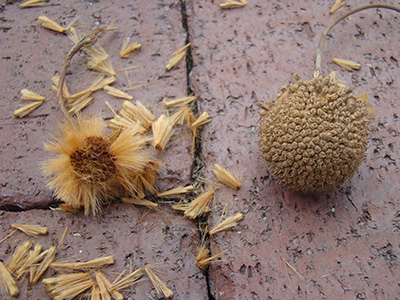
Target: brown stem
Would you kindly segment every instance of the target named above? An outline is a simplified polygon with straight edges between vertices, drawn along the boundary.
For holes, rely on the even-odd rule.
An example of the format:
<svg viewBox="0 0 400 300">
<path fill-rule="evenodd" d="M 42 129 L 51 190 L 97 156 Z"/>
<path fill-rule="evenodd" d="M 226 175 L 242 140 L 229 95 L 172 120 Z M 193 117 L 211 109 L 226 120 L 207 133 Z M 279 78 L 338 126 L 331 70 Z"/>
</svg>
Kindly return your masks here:
<svg viewBox="0 0 400 300">
<path fill-rule="evenodd" d="M 106 27 L 97 27 L 90 32 L 82 38 L 79 42 L 74 45 L 68 53 L 66 58 L 60 71 L 58 84 L 57 89 L 57 97 L 61 110 L 66 118 L 70 118 L 70 114 L 68 112 L 65 107 L 65 100 L 63 94 L 63 88 L 67 69 L 74 55 L 85 47 L 89 46 L 94 44 L 101 35 L 105 33 L 109 29 Z"/>
<path fill-rule="evenodd" d="M 320 39 L 317 51 L 315 64 L 314 77 L 318 77 L 321 73 L 321 54 L 325 38 L 328 34 L 331 29 L 338 23 L 349 16 L 363 10 L 375 8 L 381 8 L 393 10 L 399 12 L 400 12 L 400 8 L 391 5 L 383 4 L 369 4 L 371 5 L 367 5 L 356 8 L 350 11 L 344 15 L 340 17 L 327 27 L 323 33 Z"/>
</svg>

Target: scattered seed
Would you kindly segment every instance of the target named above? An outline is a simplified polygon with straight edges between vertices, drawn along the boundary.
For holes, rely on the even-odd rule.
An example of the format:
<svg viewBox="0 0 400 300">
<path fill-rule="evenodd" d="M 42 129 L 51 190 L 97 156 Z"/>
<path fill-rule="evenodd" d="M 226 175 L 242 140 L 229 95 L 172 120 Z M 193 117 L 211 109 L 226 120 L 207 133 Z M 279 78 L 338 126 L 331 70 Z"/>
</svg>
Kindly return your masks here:
<svg viewBox="0 0 400 300">
<path fill-rule="evenodd" d="M 142 46 L 141 44 L 135 43 L 129 45 L 130 39 L 128 36 L 124 41 L 122 45 L 120 53 L 119 53 L 121 58 L 129 58 L 129 57 L 133 51 L 138 50 L 140 50 Z"/>
<path fill-rule="evenodd" d="M 223 9 L 227 9 L 234 8 L 243 7 L 247 4 L 245 0 L 234 1 L 232 0 L 226 0 L 226 1 L 218 6 Z"/>
<path fill-rule="evenodd" d="M 223 221 L 219 223 L 216 227 L 209 232 L 210 235 L 216 234 L 217 233 L 228 229 L 237 225 L 239 221 L 241 221 L 243 218 L 243 214 L 241 213 L 237 213 L 236 215 L 228 217 Z"/>
<path fill-rule="evenodd" d="M 30 236 L 35 236 L 44 235 L 48 234 L 48 229 L 45 227 L 38 225 L 33 225 L 15 224 L 11 224 L 11 227 L 19 230 Z"/>
<path fill-rule="evenodd" d="M 173 297 L 173 293 L 159 277 L 155 274 L 150 265 L 145 265 L 144 268 L 155 289 L 158 294 L 159 295 L 163 294 L 167 299 L 169 299 Z"/>
<path fill-rule="evenodd" d="M 133 98 L 134 97 L 120 90 L 115 88 L 108 85 L 105 85 L 103 89 L 106 93 L 110 95 L 118 98 L 132 100 Z"/>
<path fill-rule="evenodd" d="M 341 67 L 349 71 L 355 70 L 359 70 L 361 68 L 361 64 L 356 63 L 351 61 L 337 58 L 332 58 L 332 61 Z"/>
<path fill-rule="evenodd" d="M 329 14 L 332 14 L 340 8 L 345 5 L 345 2 L 342 0 L 336 0 L 336 1 L 329 12 Z"/>
<path fill-rule="evenodd" d="M 214 164 L 213 168 L 213 172 L 218 179 L 219 181 L 235 190 L 238 190 L 241 186 L 241 185 L 240 181 L 235 178 L 229 171 L 221 167 L 217 164 Z"/>
</svg>

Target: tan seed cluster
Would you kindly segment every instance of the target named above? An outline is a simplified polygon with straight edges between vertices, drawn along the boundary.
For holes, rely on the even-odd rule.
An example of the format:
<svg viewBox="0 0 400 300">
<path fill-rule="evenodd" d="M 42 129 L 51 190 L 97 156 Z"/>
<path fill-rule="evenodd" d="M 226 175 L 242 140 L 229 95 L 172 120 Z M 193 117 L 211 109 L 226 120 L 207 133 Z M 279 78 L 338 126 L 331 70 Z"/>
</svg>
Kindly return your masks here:
<svg viewBox="0 0 400 300">
<path fill-rule="evenodd" d="M 351 92 L 349 87 L 339 83 L 332 74 L 326 77 L 318 77 L 306 82 L 295 76 L 296 82 L 283 87 L 282 91 L 274 105 L 269 108 L 263 115 L 260 127 L 260 134 L 259 145 L 267 165 L 274 177 L 292 189 L 303 192 L 320 191 L 333 188 L 341 184 L 355 173 L 362 161 L 368 144 L 369 136 L 369 117 L 370 111 L 368 103 L 364 97 L 355 97 Z"/>
</svg>

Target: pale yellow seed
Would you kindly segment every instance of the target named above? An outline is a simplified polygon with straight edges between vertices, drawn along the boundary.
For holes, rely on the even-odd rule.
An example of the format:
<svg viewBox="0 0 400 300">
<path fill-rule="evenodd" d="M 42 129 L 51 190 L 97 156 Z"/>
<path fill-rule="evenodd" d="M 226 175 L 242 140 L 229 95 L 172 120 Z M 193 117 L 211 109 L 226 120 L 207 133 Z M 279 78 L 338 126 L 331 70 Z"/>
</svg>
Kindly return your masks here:
<svg viewBox="0 0 400 300">
<path fill-rule="evenodd" d="M 361 64 L 356 63 L 351 61 L 337 58 L 332 58 L 332 61 L 341 67 L 349 71 L 355 70 L 359 70 L 361 68 Z"/>
<path fill-rule="evenodd" d="M 133 98 L 134 97 L 116 88 L 106 85 L 103 89 L 106 93 L 112 96 L 123 99 L 132 100 Z"/>
<path fill-rule="evenodd" d="M 342 0 L 336 0 L 336 1 L 329 12 L 329 14 L 332 14 L 340 8 L 345 5 L 345 2 Z"/>
<path fill-rule="evenodd" d="M 15 112 L 14 110 L 14 116 L 20 118 L 24 117 L 32 112 L 42 105 L 43 101 L 38 101 L 33 103 L 32 103 L 16 110 Z"/>
<path fill-rule="evenodd" d="M 55 31 L 61 33 L 65 33 L 67 30 L 67 28 L 62 27 L 62 26 L 50 19 L 45 16 L 39 16 L 38 19 L 39 24 L 43 27 L 47 29 Z"/>
<path fill-rule="evenodd" d="M 28 1 L 27 1 L 21 4 L 20 5 L 21 8 L 28 8 L 33 7 L 44 6 L 46 1 L 47 2 L 50 0 L 30 0 Z"/>
<path fill-rule="evenodd" d="M 235 1 L 232 0 L 228 0 L 218 6 L 223 9 L 236 8 L 245 6 L 247 4 L 245 0 Z"/>
</svg>

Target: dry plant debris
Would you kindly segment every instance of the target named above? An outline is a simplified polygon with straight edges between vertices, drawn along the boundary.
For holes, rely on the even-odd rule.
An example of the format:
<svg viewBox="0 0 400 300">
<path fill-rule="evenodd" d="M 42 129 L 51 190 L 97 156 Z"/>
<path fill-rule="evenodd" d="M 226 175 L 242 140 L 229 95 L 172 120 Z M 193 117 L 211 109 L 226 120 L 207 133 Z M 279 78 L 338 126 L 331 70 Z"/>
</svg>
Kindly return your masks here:
<svg viewBox="0 0 400 300">
<path fill-rule="evenodd" d="M 199 268 L 203 270 L 204 270 L 212 263 L 221 262 L 221 260 L 215 260 L 218 258 L 228 251 L 229 250 L 225 250 L 211 257 L 210 256 L 210 251 L 207 244 L 205 242 L 201 242 L 203 243 L 196 249 L 196 263 Z"/>
<path fill-rule="evenodd" d="M 9 271 L 0 260 L 0 290 L 1 294 L 5 295 L 6 294 L 15 297 L 19 294 L 19 290 L 17 286 L 15 281 Z"/>
<path fill-rule="evenodd" d="M 30 236 L 35 236 L 44 235 L 48 234 L 48 229 L 45 227 L 38 225 L 19 224 L 11 224 L 11 227 L 19 230 Z"/>
<path fill-rule="evenodd" d="M 146 265 L 143 267 L 148 276 L 152 283 L 158 295 L 162 295 L 162 293 L 165 297 L 165 298 L 169 299 L 173 297 L 173 293 L 161 279 L 154 273 L 153 269 L 150 265 Z"/>
<path fill-rule="evenodd" d="M 56 277 L 48 278 L 44 279 L 43 282 L 44 288 L 50 297 L 54 299 L 72 299 L 92 288 L 95 284 L 95 282 L 88 273 L 80 272 L 81 273 L 63 274 Z"/>
<path fill-rule="evenodd" d="M 237 179 L 227 170 L 223 168 L 217 164 L 214 164 L 213 168 L 213 172 L 214 174 L 218 179 L 221 182 L 234 190 L 238 190 L 241 186 L 241 182 Z"/>
<path fill-rule="evenodd" d="M 116 88 L 112 87 L 108 85 L 105 85 L 103 89 L 106 93 L 112 96 L 123 99 L 132 100 L 133 98 L 134 97 Z"/>
<path fill-rule="evenodd" d="M 162 151 L 165 149 L 166 145 L 172 136 L 173 130 L 173 125 L 169 117 L 168 117 L 164 114 L 163 113 L 152 125 L 153 136 L 153 140 L 154 148 L 157 150 Z"/>
<path fill-rule="evenodd" d="M 30 251 L 24 263 L 15 273 L 18 279 L 25 275 L 26 275 L 29 271 L 30 275 L 29 279 L 32 283 L 36 270 L 37 263 L 41 261 L 45 254 L 41 256 L 42 249 L 42 245 L 40 244 L 34 244 L 34 249 Z"/>
<path fill-rule="evenodd" d="M 24 117 L 29 114 L 42 105 L 46 98 L 38 94 L 27 89 L 23 89 L 20 91 L 21 95 L 21 99 L 27 101 L 33 101 L 33 102 L 14 111 L 14 116 L 20 118 Z"/>
<path fill-rule="evenodd" d="M 130 40 L 130 39 L 128 36 L 124 41 L 123 43 L 119 54 L 121 58 L 129 58 L 133 51 L 140 50 L 142 46 L 142 45 L 137 43 L 129 44 Z"/>
<path fill-rule="evenodd" d="M 304 280 L 304 277 L 290 264 L 287 261 L 283 256 L 280 256 L 281 260 L 296 274 L 299 278 Z"/>
<path fill-rule="evenodd" d="M 342 0 L 336 0 L 336 1 L 329 12 L 329 14 L 333 14 L 335 12 L 340 8 L 345 5 L 345 2 Z"/>
<path fill-rule="evenodd" d="M 238 213 L 234 215 L 229 217 L 228 217 L 217 225 L 216 227 L 211 230 L 210 230 L 209 234 L 212 235 L 217 233 L 228 229 L 233 227 L 237 225 L 239 221 L 240 221 L 243 219 L 243 215 L 242 213 Z"/>
<path fill-rule="evenodd" d="M 88 69 L 90 69 L 97 72 L 101 75 L 108 76 L 116 76 L 116 73 L 114 69 L 110 60 L 109 59 L 103 60 L 95 58 L 90 59 L 87 64 Z"/>
<path fill-rule="evenodd" d="M 32 112 L 42 105 L 43 101 L 38 101 L 33 103 L 32 103 L 25 106 L 14 111 L 14 116 L 18 118 L 20 118 L 24 117 Z"/>
<path fill-rule="evenodd" d="M 121 115 L 129 120 L 138 122 L 146 128 L 150 128 L 155 120 L 156 119 L 155 117 L 150 110 L 145 107 L 140 101 L 136 101 L 136 104 L 132 104 L 134 103 L 128 101 L 124 101 L 122 104 L 120 112 Z"/>
<path fill-rule="evenodd" d="M 120 291 L 132 286 L 133 285 L 137 283 L 139 279 L 143 276 L 143 272 L 142 269 L 138 269 L 133 272 L 123 277 L 122 278 L 123 274 L 122 272 L 118 277 L 112 284 L 109 289 L 111 292 L 115 290 L 116 291 Z"/>
<path fill-rule="evenodd" d="M 122 197 L 121 200 L 124 203 L 128 203 L 142 206 L 146 206 L 150 208 L 156 208 L 159 206 L 158 204 L 148 200 L 139 198 L 132 198 Z"/>
<path fill-rule="evenodd" d="M 46 98 L 34 92 L 27 89 L 23 89 L 19 92 L 21 93 L 21 98 L 22 100 L 35 101 L 44 101 L 45 99 Z"/>
<path fill-rule="evenodd" d="M 51 88 L 54 93 L 57 93 L 57 88 L 59 81 L 59 76 L 57 75 L 55 75 L 51 77 L 53 84 Z M 64 98 L 68 98 L 70 97 L 70 93 L 68 88 L 66 84 L 64 82 L 63 89 L 63 96 Z"/>
<path fill-rule="evenodd" d="M 188 43 L 188 44 L 178 50 L 173 53 L 174 57 L 171 59 L 169 61 L 165 68 L 167 72 L 168 71 L 169 71 L 180 63 L 187 53 L 187 48 L 189 48 L 191 44 L 192 43 Z"/>
<path fill-rule="evenodd" d="M 190 126 L 190 130 L 191 130 L 193 135 L 192 144 L 192 153 L 194 150 L 195 144 L 195 140 L 198 133 L 198 129 L 199 127 L 208 123 L 211 121 L 211 118 L 208 112 L 204 112 L 193 122 L 192 122 Z"/>
<path fill-rule="evenodd" d="M 114 257 L 112 256 L 106 256 L 108 257 L 103 257 L 92 260 L 85 262 L 76 262 L 72 263 L 62 262 L 55 262 L 50 265 L 53 269 L 60 270 L 66 270 L 70 271 L 81 270 L 88 270 L 90 269 L 104 267 L 102 266 L 113 264 L 114 262 Z"/>
<path fill-rule="evenodd" d="M 226 0 L 225 2 L 219 5 L 221 7 L 219 8 L 225 9 L 236 8 L 243 7 L 247 4 L 246 0 L 241 0 L 237 1 L 231 0 Z"/>
<path fill-rule="evenodd" d="M 22 8 L 39 7 L 43 6 L 47 3 L 44 3 L 50 1 L 48 0 L 30 0 L 20 4 L 21 9 Z"/>
<path fill-rule="evenodd" d="M 210 211 L 210 207 L 209 205 L 213 198 L 215 193 L 215 189 L 213 188 L 195 198 L 192 202 L 185 204 L 180 204 L 172 205 L 173 210 L 177 210 L 184 211 L 184 215 L 190 218 L 190 219 L 194 219 Z"/>
<path fill-rule="evenodd" d="M 358 70 L 361 68 L 361 64 L 356 63 L 351 61 L 337 58 L 332 58 L 332 62 L 333 62 L 343 68 L 349 71 Z"/>
<path fill-rule="evenodd" d="M 173 108 L 181 108 L 187 105 L 197 99 L 197 97 L 195 96 L 187 96 L 189 97 L 184 97 L 169 101 L 168 101 L 164 98 L 163 102 L 164 106 L 166 109 Z"/>
<path fill-rule="evenodd" d="M 38 19 L 39 24 L 44 28 L 61 33 L 65 33 L 69 28 L 70 27 L 65 28 L 60 25 L 54 21 L 45 16 L 39 16 Z"/>
<path fill-rule="evenodd" d="M 170 116 L 171 121 L 174 127 L 176 124 L 183 125 L 186 120 L 188 126 L 193 123 L 195 119 L 191 111 L 190 107 L 186 105 L 177 110 L 174 114 Z"/>
<path fill-rule="evenodd" d="M 179 195 L 185 194 L 194 190 L 193 184 L 188 186 L 184 187 L 179 187 L 166 191 L 159 193 L 156 194 L 157 197 L 173 197 Z"/>
</svg>

